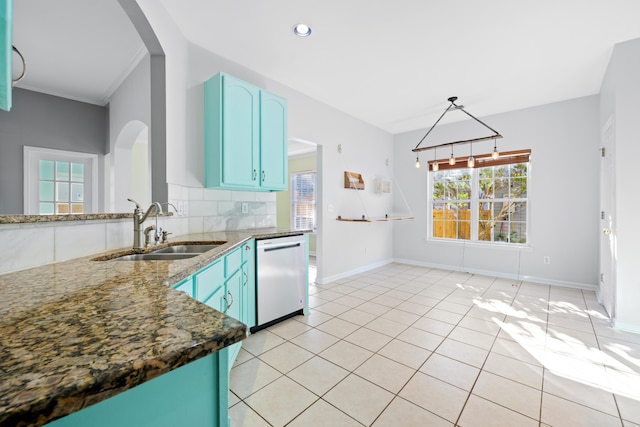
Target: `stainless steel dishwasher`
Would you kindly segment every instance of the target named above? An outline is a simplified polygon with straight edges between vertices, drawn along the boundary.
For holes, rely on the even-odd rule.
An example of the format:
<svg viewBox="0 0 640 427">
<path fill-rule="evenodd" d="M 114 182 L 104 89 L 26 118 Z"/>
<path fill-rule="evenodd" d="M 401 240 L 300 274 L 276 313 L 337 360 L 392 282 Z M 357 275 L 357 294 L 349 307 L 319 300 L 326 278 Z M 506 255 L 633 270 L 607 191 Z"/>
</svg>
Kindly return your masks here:
<svg viewBox="0 0 640 427">
<path fill-rule="evenodd" d="M 257 240 L 256 265 L 257 273 L 256 288 L 257 310 L 257 326 L 253 329 L 260 329 L 296 314 L 303 314 L 307 292 L 308 280 L 307 261 L 305 257 L 305 239 L 304 234 L 270 239 Z"/>
</svg>

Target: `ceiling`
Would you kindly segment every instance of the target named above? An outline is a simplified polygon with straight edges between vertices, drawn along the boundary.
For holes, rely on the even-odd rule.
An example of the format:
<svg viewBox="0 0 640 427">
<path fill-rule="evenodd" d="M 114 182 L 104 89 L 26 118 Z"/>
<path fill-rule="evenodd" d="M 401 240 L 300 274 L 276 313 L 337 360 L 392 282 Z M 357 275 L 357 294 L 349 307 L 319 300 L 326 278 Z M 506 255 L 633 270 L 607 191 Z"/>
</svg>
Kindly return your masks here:
<svg viewBox="0 0 640 427">
<path fill-rule="evenodd" d="M 447 97 L 456 96 L 469 112 L 479 117 L 598 93 L 614 43 L 640 37 L 640 0 L 544 0 L 532 1 L 496 0 L 269 0 L 218 1 L 206 0 L 161 0 L 164 6 L 191 42 L 393 134 L 431 126 L 447 105 Z M 305 38 L 294 37 L 291 26 L 302 21 L 312 27 L 312 36 Z M 467 118 L 462 114 L 447 114 L 452 117 Z"/>
<path fill-rule="evenodd" d="M 393 134 L 429 127 L 448 105 L 447 98 L 456 95 L 469 112 L 479 117 L 598 93 L 614 44 L 640 37 L 640 0 L 541 0 L 534 2 L 506 0 L 324 0 L 320 1 L 302 0 L 160 0 L 187 38 L 197 45 Z M 18 86 L 103 105 L 116 87 L 147 51 L 116 0 L 19 0 L 14 3 L 14 43 L 27 58 L 27 76 Z M 291 27 L 300 21 L 311 25 L 313 32 L 309 38 L 294 37 Z M 447 114 L 446 120 L 465 119 L 463 115 Z"/>
<path fill-rule="evenodd" d="M 27 66 L 25 77 L 16 86 L 23 88 L 99 105 L 105 105 L 112 94 L 147 52 L 136 30 L 117 0 L 15 0 L 14 5 L 13 43 L 24 56 Z M 19 75 L 22 68 L 14 54 L 14 76 Z"/>
</svg>

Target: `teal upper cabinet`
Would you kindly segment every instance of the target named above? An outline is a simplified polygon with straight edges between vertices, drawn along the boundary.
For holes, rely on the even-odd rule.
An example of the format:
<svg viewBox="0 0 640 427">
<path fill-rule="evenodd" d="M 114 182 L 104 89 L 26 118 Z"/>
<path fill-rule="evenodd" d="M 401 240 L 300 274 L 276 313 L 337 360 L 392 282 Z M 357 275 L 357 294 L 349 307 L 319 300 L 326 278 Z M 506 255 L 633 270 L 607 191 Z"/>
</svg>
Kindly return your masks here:
<svg viewBox="0 0 640 427">
<path fill-rule="evenodd" d="M 287 158 L 287 107 L 286 100 L 224 73 L 220 73 L 205 82 L 205 187 L 235 190 L 264 191 L 273 191 L 286 190 L 288 185 Z"/>
<path fill-rule="evenodd" d="M 13 0 L 0 0 L 0 109 L 8 111 L 11 109 L 12 101 L 12 27 L 13 5 Z"/>
<path fill-rule="evenodd" d="M 261 165 L 261 185 L 272 190 L 287 190 L 288 184 L 287 131 L 287 105 L 286 100 L 276 95 L 261 90 L 260 106 L 261 114 L 260 136 L 261 142 L 261 149 L 260 153 Z"/>
</svg>

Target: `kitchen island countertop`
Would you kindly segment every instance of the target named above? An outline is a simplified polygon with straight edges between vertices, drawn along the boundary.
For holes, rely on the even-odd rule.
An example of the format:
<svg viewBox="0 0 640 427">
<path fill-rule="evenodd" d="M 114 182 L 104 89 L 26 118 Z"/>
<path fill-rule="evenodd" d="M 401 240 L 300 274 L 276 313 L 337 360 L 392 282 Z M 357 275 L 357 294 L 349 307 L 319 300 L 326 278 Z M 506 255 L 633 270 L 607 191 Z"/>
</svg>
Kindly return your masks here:
<svg viewBox="0 0 640 427">
<path fill-rule="evenodd" d="M 251 239 L 284 236 L 302 233 L 275 229 L 257 229 L 248 231 L 206 233 L 181 236 L 171 239 L 173 243 L 220 241 L 227 243 L 193 258 L 170 261 L 98 261 L 94 260 L 125 253 L 130 250 L 112 251 L 67 261 L 0 275 L 0 425 L 39 426 L 101 401 L 188 363 L 215 352 L 246 337 L 246 325 L 193 299 L 170 287 Z"/>
</svg>

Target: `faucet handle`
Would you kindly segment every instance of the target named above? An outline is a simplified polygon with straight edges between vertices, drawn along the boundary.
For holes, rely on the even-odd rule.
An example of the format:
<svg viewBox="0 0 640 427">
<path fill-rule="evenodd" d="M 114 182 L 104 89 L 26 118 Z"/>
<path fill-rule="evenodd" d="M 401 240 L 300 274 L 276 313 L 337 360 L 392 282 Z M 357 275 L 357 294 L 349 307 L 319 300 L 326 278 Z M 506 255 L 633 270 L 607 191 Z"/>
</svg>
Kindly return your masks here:
<svg viewBox="0 0 640 427">
<path fill-rule="evenodd" d="M 141 209 L 141 205 L 137 202 L 134 200 L 130 198 L 127 198 L 127 200 L 135 204 L 136 205 L 136 209 Z"/>
<path fill-rule="evenodd" d="M 155 231 L 154 235 L 154 239 L 156 243 L 157 245 L 163 235 L 164 231 L 163 233 L 162 227 L 158 227 Z"/>
<path fill-rule="evenodd" d="M 168 240 L 168 235 L 173 234 L 173 233 L 166 231 L 162 231 L 162 239 L 161 243 L 166 243 Z"/>
</svg>

